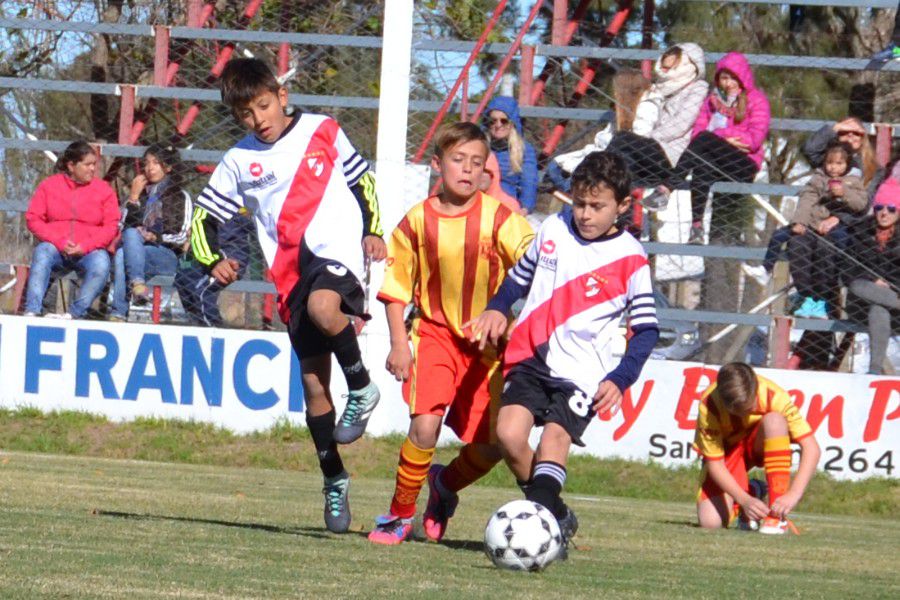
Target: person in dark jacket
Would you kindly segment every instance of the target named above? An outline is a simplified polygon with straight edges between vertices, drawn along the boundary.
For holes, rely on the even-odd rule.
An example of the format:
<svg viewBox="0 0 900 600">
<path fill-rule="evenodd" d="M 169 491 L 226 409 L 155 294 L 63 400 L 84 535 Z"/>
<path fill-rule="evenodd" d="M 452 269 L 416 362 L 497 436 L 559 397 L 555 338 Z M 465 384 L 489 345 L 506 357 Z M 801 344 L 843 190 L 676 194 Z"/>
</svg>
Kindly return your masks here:
<svg viewBox="0 0 900 600">
<path fill-rule="evenodd" d="M 849 288 L 854 295 L 868 304 L 868 323 L 870 347 L 869 374 L 883 374 L 883 367 L 891 331 L 891 316 L 900 310 L 900 228 L 900 182 L 893 179 L 886 179 L 879 188 L 874 199 L 874 216 L 860 223 L 852 230 L 853 242 L 850 247 L 855 272 Z"/>
<path fill-rule="evenodd" d="M 136 304 L 146 303 L 150 296 L 145 280 L 155 275 L 174 275 L 178 264 L 178 257 L 184 253 L 189 237 L 191 210 L 190 196 L 182 189 L 183 169 L 177 153 L 174 149 L 155 144 L 147 148 L 142 160 L 142 171 L 132 182 L 129 196 L 123 207 L 124 217 L 121 244 L 115 253 L 113 302 L 110 320 L 123 321 L 127 319 L 129 307 L 128 294 Z"/>
<path fill-rule="evenodd" d="M 205 326 L 222 327 L 223 321 L 218 306 L 218 296 L 227 286 L 222 284 L 210 275 L 210 269 L 191 257 L 190 261 L 180 264 L 175 275 L 174 283 L 183 307 L 192 323 Z M 254 239 L 255 234 L 253 220 L 244 212 L 219 226 L 219 241 L 223 255 L 239 262 L 238 278 L 242 278 L 249 262 L 249 248 Z"/>
</svg>

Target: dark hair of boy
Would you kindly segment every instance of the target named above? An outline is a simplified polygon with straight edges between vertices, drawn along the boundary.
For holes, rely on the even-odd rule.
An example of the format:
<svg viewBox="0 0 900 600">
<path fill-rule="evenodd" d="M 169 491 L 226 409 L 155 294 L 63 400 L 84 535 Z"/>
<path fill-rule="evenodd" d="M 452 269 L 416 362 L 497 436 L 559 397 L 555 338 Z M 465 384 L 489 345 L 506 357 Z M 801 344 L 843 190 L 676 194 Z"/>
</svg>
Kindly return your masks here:
<svg viewBox="0 0 900 600">
<path fill-rule="evenodd" d="M 846 165 L 845 172 L 841 175 L 846 175 L 851 170 L 852 166 L 851 162 L 853 155 L 853 150 L 850 145 L 835 138 L 829 141 L 823 155 L 823 164 L 832 153 L 843 153 Z"/>
<path fill-rule="evenodd" d="M 602 184 L 612 190 L 617 203 L 621 204 L 628 198 L 631 192 L 631 176 L 625 160 L 619 154 L 612 152 L 592 152 L 585 157 L 572 174 L 572 191 L 577 194 L 586 190 L 594 189 Z"/>
<path fill-rule="evenodd" d="M 267 91 L 277 94 L 282 87 L 279 83 L 271 69 L 264 61 L 253 58 L 241 58 L 229 61 L 222 72 L 220 86 L 223 103 L 230 108 L 233 112 L 249 104 L 254 98 Z"/>
<path fill-rule="evenodd" d="M 484 144 L 486 155 L 489 151 L 489 143 L 485 133 L 481 128 L 474 124 L 469 122 L 456 122 L 442 125 L 435 134 L 434 143 L 434 153 L 438 158 L 442 158 L 445 152 L 462 143 L 466 143 L 472 141 L 480 141 Z"/>
<path fill-rule="evenodd" d="M 83 140 L 78 140 L 69 144 L 65 149 L 63 153 L 59 156 L 55 165 L 56 170 L 62 172 L 67 172 L 69 163 L 78 163 L 82 161 L 84 157 L 95 152 L 89 143 Z"/>
<path fill-rule="evenodd" d="M 741 362 L 733 362 L 722 366 L 717 375 L 717 391 L 724 406 L 730 413 L 743 413 L 752 409 L 756 399 L 758 383 L 756 375 L 751 366 Z"/>
</svg>

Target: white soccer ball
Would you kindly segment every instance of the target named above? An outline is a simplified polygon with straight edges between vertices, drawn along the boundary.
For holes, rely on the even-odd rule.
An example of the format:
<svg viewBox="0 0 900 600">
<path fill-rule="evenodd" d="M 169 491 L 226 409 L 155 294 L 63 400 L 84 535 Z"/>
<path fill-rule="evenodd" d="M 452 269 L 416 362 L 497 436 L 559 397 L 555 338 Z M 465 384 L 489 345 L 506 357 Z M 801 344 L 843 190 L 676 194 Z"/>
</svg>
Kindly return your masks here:
<svg viewBox="0 0 900 600">
<path fill-rule="evenodd" d="M 552 513 L 539 504 L 526 500 L 516 500 L 503 505 L 493 514 L 487 524 L 484 536 L 485 552 L 497 567 L 513 570 L 540 571 L 559 557 L 562 539 L 558 523 Z"/>
</svg>

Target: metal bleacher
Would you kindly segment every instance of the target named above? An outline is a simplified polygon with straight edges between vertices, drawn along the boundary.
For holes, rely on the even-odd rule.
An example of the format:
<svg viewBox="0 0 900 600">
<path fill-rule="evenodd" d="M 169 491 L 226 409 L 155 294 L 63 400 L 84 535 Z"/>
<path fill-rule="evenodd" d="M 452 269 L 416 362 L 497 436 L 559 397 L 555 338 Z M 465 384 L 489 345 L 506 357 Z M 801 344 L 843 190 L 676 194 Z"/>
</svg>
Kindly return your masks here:
<svg viewBox="0 0 900 600">
<path fill-rule="evenodd" d="M 9 89 L 80 94 L 97 94 L 121 97 L 124 85 L 134 89 L 134 98 L 145 99 L 214 102 L 219 100 L 219 90 L 193 87 L 169 87 L 158 85 L 136 85 L 132 82 L 107 83 L 40 78 L 0 77 L 0 90 Z M 167 35 L 173 40 L 271 44 L 378 49 L 382 48 L 382 38 L 370 36 L 328 35 L 217 28 L 168 27 Z M 869 59 L 765 54 L 745 54 L 751 65 L 795 69 L 827 69 L 833 71 L 857 72 L 876 70 L 884 74 L 900 74 L 900 60 L 874 65 Z M 151 38 L 160 34 L 157 27 L 134 24 L 113 24 L 22 18 L 0 18 L 0 27 L 78 34 L 97 34 Z M 534 56 L 552 59 L 640 62 L 657 59 L 660 49 L 650 49 L 534 44 Z M 740 246 L 693 245 L 647 241 L 645 247 L 649 254 L 745 261 L 760 261 L 765 249 Z M 661 316 L 670 320 L 769 328 L 773 326 L 773 315 L 668 308 L 661 311 Z M 523 106 L 520 113 L 526 118 L 591 122 L 610 120 L 610 108 L 581 108 L 569 106 Z M 293 105 L 329 109 L 349 108 L 376 111 L 379 107 L 379 97 L 291 93 L 289 99 Z M 713 192 L 751 194 L 766 197 L 795 196 L 802 186 L 766 182 L 743 183 L 720 181 L 713 186 Z M 896 0 L 797 0 L 789 3 L 776 0 L 739 0 L 740 3 L 818 6 L 843 6 L 891 9 L 897 6 Z M 0 137 L 0 149 L 59 152 L 67 145 L 67 141 L 26 139 L 22 137 Z M 475 46 L 475 42 L 454 40 L 413 39 L 414 50 L 441 53 L 469 53 Z M 769 128 L 775 132 L 811 133 L 832 122 L 819 119 L 773 118 Z M 858 331 L 860 327 L 846 322 L 799 319 L 792 322 L 795 327 L 815 331 Z M 222 148 L 191 148 L 181 151 L 185 161 L 211 163 L 223 156 Z M 140 157 L 145 146 L 119 143 L 101 145 L 102 154 L 114 157 Z M 900 123 L 869 123 L 869 131 L 887 139 L 888 145 L 900 136 Z M 250 293 L 271 294 L 272 285 L 261 281 L 233 283 L 231 290 Z M 442 101 L 410 98 L 409 111 L 436 113 L 442 108 Z M 0 211 L 25 211 L 27 200 L 23 198 L 0 198 Z M 512 50 L 510 43 L 487 43 L 481 49 L 481 53 L 501 56 Z M 157 289 L 171 286 L 171 278 L 157 277 L 149 283 Z M 713 64 L 722 57 L 723 53 L 709 52 L 705 56 L 706 63 Z M 460 111 L 458 102 L 450 110 Z"/>
</svg>

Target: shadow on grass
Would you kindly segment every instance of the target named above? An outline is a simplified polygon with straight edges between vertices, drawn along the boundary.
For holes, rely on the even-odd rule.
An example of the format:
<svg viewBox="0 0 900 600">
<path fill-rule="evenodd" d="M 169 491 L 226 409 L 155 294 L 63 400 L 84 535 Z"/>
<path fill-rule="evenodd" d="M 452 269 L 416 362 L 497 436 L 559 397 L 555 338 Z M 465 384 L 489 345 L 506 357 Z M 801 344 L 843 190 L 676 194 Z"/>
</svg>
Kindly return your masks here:
<svg viewBox="0 0 900 600">
<path fill-rule="evenodd" d="M 186 517 L 132 513 L 119 511 L 110 511 L 99 509 L 93 509 L 92 514 L 96 516 L 138 520 L 166 521 L 214 525 L 271 532 L 281 534 L 296 535 L 320 539 L 328 539 L 334 536 L 324 528 L 314 527 L 285 527 L 266 524 L 230 521 L 192 517 Z"/>
<path fill-rule="evenodd" d="M 667 525 L 674 525 L 691 528 L 698 528 L 696 521 L 689 519 L 680 520 L 672 519 L 668 519 L 664 520 L 656 520 L 655 522 L 660 524 Z"/>
<path fill-rule="evenodd" d="M 468 540 L 456 540 L 452 539 L 439 542 L 432 542 L 427 540 L 423 537 L 419 537 L 415 531 L 412 537 L 408 538 L 408 542 L 418 543 L 436 547 L 443 547 L 455 550 L 461 550 L 479 552 L 483 552 L 484 545 L 482 541 Z M 347 534 L 354 534 L 367 539 L 370 531 L 351 530 Z"/>
</svg>

